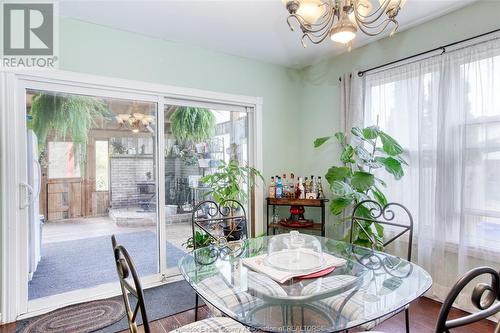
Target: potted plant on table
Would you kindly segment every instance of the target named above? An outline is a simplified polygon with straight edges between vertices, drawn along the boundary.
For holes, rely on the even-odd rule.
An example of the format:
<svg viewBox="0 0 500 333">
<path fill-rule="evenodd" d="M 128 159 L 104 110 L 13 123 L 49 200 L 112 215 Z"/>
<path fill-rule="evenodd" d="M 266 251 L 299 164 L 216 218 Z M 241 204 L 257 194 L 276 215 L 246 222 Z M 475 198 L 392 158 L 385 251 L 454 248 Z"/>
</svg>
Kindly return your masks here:
<svg viewBox="0 0 500 333">
<path fill-rule="evenodd" d="M 408 165 L 402 156 L 404 150 L 399 143 L 377 126 L 371 126 L 362 129 L 354 126 L 351 131 L 352 137 L 351 143 L 348 142 L 346 133 L 338 132 L 334 136 L 317 138 L 314 142 L 314 147 L 318 148 L 334 137 L 342 149 L 340 155 L 341 166 L 332 166 L 328 171 L 325 177 L 330 186 L 333 196 L 330 206 L 330 210 L 333 214 L 338 216 L 362 201 L 370 199 L 378 202 L 383 208 L 388 202 L 382 190 L 387 184 L 375 175 L 375 171 L 383 168 L 397 180 L 401 179 L 404 174 L 403 165 Z M 375 248 L 382 249 L 384 230 L 383 225 L 366 221 L 363 227 L 372 239 L 376 241 Z M 366 234 L 358 229 L 353 232 L 353 242 L 358 245 L 369 247 L 373 246 Z M 358 209 L 359 217 L 371 218 L 369 206 L 363 206 Z M 350 215 L 341 221 L 350 220 Z"/>
<path fill-rule="evenodd" d="M 243 204 L 248 203 L 248 195 L 246 187 L 250 188 L 256 186 L 256 179 L 260 179 L 264 181 L 262 174 L 256 168 L 248 166 L 242 166 L 237 158 L 231 158 L 227 164 L 222 160 L 215 173 L 205 176 L 201 180 L 205 186 L 209 187 L 209 191 L 204 195 L 211 196 L 218 205 L 226 206 L 229 210 L 229 216 L 235 216 L 239 208 L 237 204 L 231 201 L 233 200 Z M 227 224 L 224 228 L 224 233 L 226 237 L 231 240 L 236 240 L 240 239 L 242 230 L 240 224 L 234 219 L 229 219 Z"/>
</svg>

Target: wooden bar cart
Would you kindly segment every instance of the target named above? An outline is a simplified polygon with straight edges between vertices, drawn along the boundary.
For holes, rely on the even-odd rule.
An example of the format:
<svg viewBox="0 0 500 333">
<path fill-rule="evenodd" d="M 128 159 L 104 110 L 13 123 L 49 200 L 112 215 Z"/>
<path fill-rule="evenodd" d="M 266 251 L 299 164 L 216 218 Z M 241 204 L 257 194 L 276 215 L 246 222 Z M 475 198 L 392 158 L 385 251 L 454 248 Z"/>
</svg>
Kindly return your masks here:
<svg viewBox="0 0 500 333">
<path fill-rule="evenodd" d="M 269 230 L 272 229 L 272 235 L 276 234 L 276 229 L 297 230 L 311 230 L 316 232 L 320 232 L 323 237 L 325 236 L 325 221 L 326 217 L 325 212 L 325 203 L 328 202 L 328 199 L 300 199 L 278 198 L 266 198 L 267 204 L 266 227 L 266 232 L 269 236 Z M 274 208 L 273 209 L 273 217 L 275 212 L 276 206 L 292 206 L 315 207 L 321 209 L 321 219 L 320 223 L 313 223 L 313 225 L 308 227 L 301 227 L 299 228 L 286 226 L 279 223 L 270 222 L 270 207 Z"/>
</svg>

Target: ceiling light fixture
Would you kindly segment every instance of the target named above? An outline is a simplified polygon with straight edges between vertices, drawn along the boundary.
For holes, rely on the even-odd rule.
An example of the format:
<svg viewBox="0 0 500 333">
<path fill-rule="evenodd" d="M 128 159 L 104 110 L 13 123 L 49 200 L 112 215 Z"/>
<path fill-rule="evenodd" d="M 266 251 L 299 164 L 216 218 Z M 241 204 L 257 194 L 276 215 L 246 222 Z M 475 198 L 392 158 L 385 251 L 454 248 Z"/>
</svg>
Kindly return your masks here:
<svg viewBox="0 0 500 333">
<path fill-rule="evenodd" d="M 287 23 L 293 32 L 295 30 L 291 20 L 295 20 L 298 23 L 303 34 L 301 39 L 303 47 L 306 47 L 306 38 L 313 44 L 318 44 L 322 42 L 328 37 L 333 41 L 349 45 L 356 36 L 358 29 L 363 33 L 369 36 L 375 36 L 383 33 L 390 24 L 394 25 L 391 36 L 395 33 L 399 26 L 399 24 L 396 18 L 400 10 L 404 5 L 407 0 L 379 0 L 379 6 L 374 10 L 371 0 L 282 0 L 290 14 L 287 19 Z"/>
<path fill-rule="evenodd" d="M 152 130 L 150 126 L 154 119 L 152 116 L 139 113 L 135 113 L 131 114 L 120 114 L 115 117 L 117 121 L 121 128 L 126 127 L 124 128 L 129 128 L 132 132 L 137 133 L 141 131 L 141 126 L 145 128 L 147 131 L 151 132 Z"/>
</svg>

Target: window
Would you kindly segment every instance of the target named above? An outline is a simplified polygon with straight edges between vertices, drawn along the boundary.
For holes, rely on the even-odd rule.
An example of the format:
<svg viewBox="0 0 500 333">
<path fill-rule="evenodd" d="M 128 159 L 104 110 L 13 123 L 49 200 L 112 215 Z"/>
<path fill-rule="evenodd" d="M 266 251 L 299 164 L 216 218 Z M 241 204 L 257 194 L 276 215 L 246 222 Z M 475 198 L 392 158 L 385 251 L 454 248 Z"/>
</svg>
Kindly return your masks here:
<svg viewBox="0 0 500 333">
<path fill-rule="evenodd" d="M 72 142 L 65 142 L 53 141 L 48 143 L 48 179 L 69 178 L 81 178 L 80 161 L 80 147 Z"/>
<path fill-rule="evenodd" d="M 500 234 L 500 192 L 496 190 L 500 185 L 496 174 L 500 167 L 500 62 L 500 45 L 491 45 L 451 52 L 441 57 L 431 58 L 380 72 L 368 74 L 365 79 L 365 107 L 364 121 L 366 126 L 377 124 L 394 138 L 404 147 L 409 166 L 404 168 L 406 174 L 400 181 L 396 181 L 381 171 L 379 175 L 388 183 L 386 193 L 390 201 L 398 201 L 409 207 L 414 216 L 420 234 L 431 239 L 441 240 L 451 244 L 460 244 L 474 247 L 479 246 L 500 252 L 498 241 Z"/>
<path fill-rule="evenodd" d="M 96 174 L 95 178 L 96 182 L 96 191 L 109 191 L 109 147 L 107 139 L 106 141 L 95 141 L 95 152 L 96 170 Z"/>
</svg>

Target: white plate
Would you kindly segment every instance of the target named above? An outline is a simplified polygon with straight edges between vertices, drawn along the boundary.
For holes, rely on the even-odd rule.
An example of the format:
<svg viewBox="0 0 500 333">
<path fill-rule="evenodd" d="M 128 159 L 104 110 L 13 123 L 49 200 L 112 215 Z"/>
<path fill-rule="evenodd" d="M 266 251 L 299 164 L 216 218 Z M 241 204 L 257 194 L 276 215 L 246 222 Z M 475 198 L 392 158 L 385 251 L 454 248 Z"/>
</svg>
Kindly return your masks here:
<svg viewBox="0 0 500 333">
<path fill-rule="evenodd" d="M 321 254 L 316 252 L 304 250 L 305 249 L 299 249 L 295 250 L 285 250 L 276 252 L 267 256 L 265 259 L 266 264 L 276 269 L 295 272 L 310 272 L 320 268 L 324 265 L 325 261 Z"/>
</svg>

